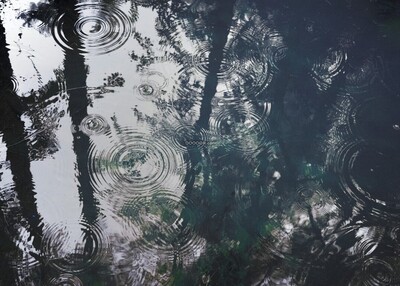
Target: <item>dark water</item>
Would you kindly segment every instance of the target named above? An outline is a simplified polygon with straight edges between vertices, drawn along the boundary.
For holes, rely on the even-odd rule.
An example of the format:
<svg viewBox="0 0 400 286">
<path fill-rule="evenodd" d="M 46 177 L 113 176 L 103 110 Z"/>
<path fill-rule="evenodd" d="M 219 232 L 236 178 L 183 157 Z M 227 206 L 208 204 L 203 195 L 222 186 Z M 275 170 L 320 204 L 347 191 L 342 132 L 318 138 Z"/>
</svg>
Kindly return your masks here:
<svg viewBox="0 0 400 286">
<path fill-rule="evenodd" d="M 381 0 L 238 0 L 234 1 L 192 0 L 49 1 L 41 2 L 2 0 L 0 12 L 0 285 L 327 285 L 400 285 L 400 2 Z"/>
</svg>

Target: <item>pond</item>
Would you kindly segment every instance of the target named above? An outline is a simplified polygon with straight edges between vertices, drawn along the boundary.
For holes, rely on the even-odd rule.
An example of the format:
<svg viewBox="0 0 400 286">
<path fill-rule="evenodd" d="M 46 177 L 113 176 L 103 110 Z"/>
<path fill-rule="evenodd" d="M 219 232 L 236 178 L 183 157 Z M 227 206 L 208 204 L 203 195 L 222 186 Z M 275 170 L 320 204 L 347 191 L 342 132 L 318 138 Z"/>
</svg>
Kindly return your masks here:
<svg viewBox="0 0 400 286">
<path fill-rule="evenodd" d="M 73 0 L 63 1 L 1 0 L 0 8 L 0 285 L 368 285 L 400 285 L 400 86 L 398 72 L 400 65 L 400 1 L 265 0 Z"/>
</svg>

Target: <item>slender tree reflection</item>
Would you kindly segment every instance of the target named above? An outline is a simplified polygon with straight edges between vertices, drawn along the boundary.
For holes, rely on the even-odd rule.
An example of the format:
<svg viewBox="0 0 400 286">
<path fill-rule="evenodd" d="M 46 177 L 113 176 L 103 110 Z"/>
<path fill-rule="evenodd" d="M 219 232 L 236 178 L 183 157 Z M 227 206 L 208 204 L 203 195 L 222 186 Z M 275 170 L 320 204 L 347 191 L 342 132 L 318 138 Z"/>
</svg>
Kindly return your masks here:
<svg viewBox="0 0 400 286">
<path fill-rule="evenodd" d="M 174 269 L 174 284 L 183 285 L 202 283 L 207 285 L 210 281 L 219 285 L 237 285 L 249 279 L 249 272 L 241 267 L 249 263 L 250 251 L 261 228 L 265 221 L 271 201 L 267 194 L 262 195 L 262 190 L 265 184 L 274 184 L 271 172 L 274 168 L 267 158 L 268 151 L 254 160 L 246 160 L 241 153 L 223 146 L 206 145 L 202 147 L 189 146 L 188 150 L 192 168 L 187 172 L 185 194 L 198 204 L 195 212 L 199 214 L 200 220 L 199 233 L 206 238 L 210 244 L 207 251 L 191 269 L 189 277 L 177 259 Z M 200 83 L 202 94 L 199 117 L 194 124 L 199 133 L 201 129 L 208 129 L 213 106 L 212 101 L 217 91 L 223 61 L 227 66 L 235 64 L 227 60 L 226 47 L 231 32 L 234 14 L 240 14 L 240 9 L 235 2 L 211 4 L 206 1 L 198 1 L 189 9 L 186 4 L 174 0 L 170 6 L 159 9 L 158 30 L 164 44 L 173 47 L 172 54 L 176 53 L 176 60 L 186 66 L 185 59 L 194 57 L 181 48 L 182 44 L 172 37 L 180 27 L 176 25 L 177 14 L 185 24 L 184 33 L 200 46 L 206 46 L 210 47 L 207 59 L 206 73 L 204 83 Z M 193 106 L 193 98 L 182 93 L 175 105 L 179 114 L 183 117 Z M 190 80 L 180 82 L 183 90 L 190 90 Z M 202 141 L 201 135 L 194 135 L 193 141 L 198 143 Z M 183 224 L 187 223 L 184 210 L 181 215 L 183 219 Z M 194 75 L 188 73 L 181 78 L 190 78 Z M 232 105 L 231 114 L 238 114 Z M 202 7 L 201 12 L 194 12 L 197 7 Z M 242 162 L 240 168 L 236 162 Z M 241 47 L 237 46 L 239 52 Z"/>
<path fill-rule="evenodd" d="M 21 209 L 22 216 L 25 218 L 29 225 L 30 235 L 37 250 L 39 250 L 41 241 L 42 233 L 41 217 L 37 211 L 34 187 L 32 179 L 32 175 L 30 169 L 30 159 L 28 145 L 25 139 L 26 135 L 24 128 L 24 124 L 20 117 L 25 110 L 25 106 L 13 90 L 13 84 L 11 79 L 12 75 L 12 68 L 8 56 L 8 52 L 5 39 L 4 29 L 0 21 L 0 33 L 1 41 L 0 45 L 1 51 L 1 90 L 2 94 L 1 99 L 0 126 L 3 136 L 3 140 L 7 147 L 7 159 L 10 163 L 10 168 L 13 176 L 14 184 L 14 189 L 17 195 Z"/>
<path fill-rule="evenodd" d="M 29 239 L 34 247 L 31 253 L 36 259 L 40 252 L 43 227 L 41 217 L 37 210 L 36 200 L 30 167 L 30 159 L 24 124 L 20 116 L 26 109 L 26 107 L 15 92 L 12 80 L 13 72 L 9 58 L 5 32 L 2 22 L 0 18 L 0 88 L 1 92 L 0 101 L 0 131 L 2 134 L 2 138 L 7 148 L 6 160 L 10 162 L 10 168 L 13 178 L 13 190 L 16 194 L 16 198 L 18 199 L 17 210 L 12 209 L 16 205 L 11 203 L 11 207 L 7 207 L 7 202 L 1 202 L 1 208 L 13 215 L 7 215 L 2 211 L 0 212 L 1 216 L 1 251 L 3 259 L 1 259 L 2 276 L 0 281 L 10 285 L 14 283 L 16 278 L 14 275 L 16 271 L 10 268 L 11 265 L 17 265 L 22 262 L 19 260 L 20 252 L 15 243 L 21 239 L 16 226 L 21 225 L 27 229 L 29 233 Z M 17 220 L 23 218 L 25 223 Z M 7 224 L 3 221 L 7 218 Z M 6 227 L 11 224 L 13 227 Z"/>
</svg>

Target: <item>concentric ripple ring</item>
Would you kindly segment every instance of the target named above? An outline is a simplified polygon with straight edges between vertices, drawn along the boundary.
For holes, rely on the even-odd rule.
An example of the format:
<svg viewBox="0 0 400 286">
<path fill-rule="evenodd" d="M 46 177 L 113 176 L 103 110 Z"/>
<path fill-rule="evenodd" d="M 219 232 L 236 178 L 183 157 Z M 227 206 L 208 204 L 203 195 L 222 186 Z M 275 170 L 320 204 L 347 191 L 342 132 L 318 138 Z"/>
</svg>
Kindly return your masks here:
<svg viewBox="0 0 400 286">
<path fill-rule="evenodd" d="M 396 153 L 392 149 L 378 148 L 372 145 L 367 144 L 360 140 L 349 140 L 340 144 L 329 153 L 327 160 L 328 168 L 338 175 L 340 189 L 360 206 L 366 207 L 371 206 L 374 208 L 369 213 L 374 216 L 387 219 L 389 216 L 396 220 L 400 215 L 400 197 L 396 191 L 400 185 L 397 173 L 400 168 Z"/>
<path fill-rule="evenodd" d="M 127 128 L 121 130 L 120 138 L 111 139 L 109 143 L 104 146 L 91 145 L 89 153 L 89 168 L 92 185 L 98 192 L 103 193 L 107 191 L 115 192 L 116 196 L 123 198 L 130 198 L 139 195 L 148 194 L 161 188 L 164 189 L 176 190 L 182 187 L 184 173 L 186 169 L 182 154 L 173 149 L 166 138 L 154 138 L 139 131 Z"/>
<path fill-rule="evenodd" d="M 80 3 L 76 4 L 74 12 L 69 12 L 61 13 L 55 20 L 52 26 L 52 34 L 56 42 L 65 50 L 71 50 L 78 49 L 80 53 L 102 54 L 106 54 L 116 50 L 123 46 L 130 36 L 133 29 L 131 20 L 123 11 L 116 7 L 97 2 L 90 3 Z M 75 39 L 78 35 L 79 40 Z"/>
<path fill-rule="evenodd" d="M 94 135 L 98 135 L 107 133 L 110 129 L 110 127 L 105 118 L 99 115 L 92 114 L 85 117 L 81 122 L 79 130 L 89 136 Z"/>
<path fill-rule="evenodd" d="M 81 280 L 77 277 L 71 274 L 62 274 L 58 277 L 54 278 L 50 280 L 50 284 L 51 286 L 55 286 L 59 285 L 61 286 L 65 285 L 78 286 L 83 286 L 83 284 Z"/>
<path fill-rule="evenodd" d="M 78 273 L 88 269 L 103 259 L 108 251 L 109 246 L 108 239 L 101 227 L 96 223 L 88 224 L 82 221 L 78 223 L 63 223 L 51 225 L 45 228 L 42 244 L 42 250 L 45 256 L 47 263 L 52 267 L 60 271 L 67 273 Z"/>
</svg>

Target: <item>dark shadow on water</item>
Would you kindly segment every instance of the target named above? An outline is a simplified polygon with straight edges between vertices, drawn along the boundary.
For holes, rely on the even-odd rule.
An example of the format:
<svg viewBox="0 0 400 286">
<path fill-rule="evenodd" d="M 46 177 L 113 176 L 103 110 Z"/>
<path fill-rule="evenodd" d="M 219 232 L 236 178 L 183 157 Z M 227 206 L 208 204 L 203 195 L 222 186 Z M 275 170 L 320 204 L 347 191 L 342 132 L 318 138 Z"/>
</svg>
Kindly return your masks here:
<svg viewBox="0 0 400 286">
<path fill-rule="evenodd" d="M 87 110 L 89 103 L 86 86 L 87 70 L 85 63 L 84 56 L 79 53 L 79 49 L 82 45 L 80 38 L 74 31 L 74 23 L 78 20 L 79 16 L 75 10 L 76 1 L 67 1 L 58 5 L 58 12 L 61 14 L 65 13 L 67 20 L 64 24 L 64 34 L 70 41 L 70 45 L 75 48 L 71 50 L 65 50 L 64 71 L 66 84 L 68 88 L 69 100 L 68 108 L 72 123 L 79 131 L 73 133 L 73 147 L 77 160 L 77 174 L 79 194 L 82 202 L 82 214 L 85 220 L 90 224 L 94 223 L 98 217 L 98 203 L 94 196 L 94 191 L 89 180 L 88 164 L 89 138 L 78 129 L 83 119 L 88 115 Z"/>
<path fill-rule="evenodd" d="M 212 35 L 210 41 L 211 48 L 208 57 L 208 73 L 205 80 L 200 110 L 200 115 L 196 125 L 199 128 L 208 129 L 209 121 L 212 110 L 212 100 L 215 95 L 218 82 L 218 75 L 224 55 L 224 50 L 230 30 L 233 14 L 235 1 L 229 1 L 226 3 L 218 3 L 216 8 L 207 15 L 209 17 L 207 23 L 209 24 L 212 31 Z"/>
<path fill-rule="evenodd" d="M 16 221 L 7 221 L 8 228 L 3 221 L 5 215 L 1 212 L 1 253 L 7 257 L 12 258 L 11 253 L 17 253 L 16 248 L 15 241 L 19 239 L 19 235 L 12 225 L 24 225 L 29 232 L 29 237 L 32 241 L 36 255 L 40 253 L 42 235 L 43 230 L 42 219 L 37 209 L 34 186 L 30 169 L 30 156 L 24 127 L 24 123 L 21 119 L 21 114 L 27 109 L 13 89 L 14 88 L 12 80 L 13 72 L 9 58 L 7 45 L 2 21 L 0 19 L 0 122 L 0 131 L 2 134 L 2 138 L 7 148 L 6 159 L 10 164 L 10 168 L 14 183 L 12 187 L 18 201 L 13 207 L 18 206 L 16 212 L 13 216 L 7 215 L 7 219 L 15 220 Z M 5 258 L 1 263 L 6 264 L 2 270 L 5 280 L 12 279 L 7 275 L 12 275 L 12 270 L 6 270 L 12 263 Z M 8 203 L 3 201 L 1 204 L 3 209 L 12 213 L 15 211 L 4 206 Z M 17 220 L 20 217 L 26 220 L 26 224 Z M 12 264 L 19 263 L 17 259 Z M 19 212 L 21 216 L 17 215 Z"/>
<path fill-rule="evenodd" d="M 85 235 L 84 253 L 93 253 L 96 242 L 93 239 L 91 227 L 95 225 L 99 218 L 100 211 L 94 190 L 90 183 L 88 165 L 88 158 L 90 142 L 90 138 L 79 129 L 81 122 L 88 114 L 87 110 L 89 103 L 86 84 L 87 74 L 87 68 L 84 57 L 79 50 L 82 46 L 81 40 L 74 30 L 74 25 L 79 18 L 79 14 L 76 10 L 77 1 L 63 1 L 59 3 L 55 2 L 55 6 L 60 15 L 64 13 L 67 20 L 64 22 L 63 31 L 65 36 L 69 41 L 69 45 L 74 48 L 65 50 L 64 69 L 65 80 L 69 95 L 68 108 L 72 123 L 76 130 L 73 133 L 73 149 L 76 156 L 76 175 L 78 183 L 79 198 L 82 204 L 82 219 L 85 226 L 82 226 L 82 231 Z M 110 281 L 105 281 L 96 275 L 98 268 L 96 266 L 86 270 L 81 276 L 82 283 L 86 283 L 100 285 L 112 285 Z"/>
</svg>

